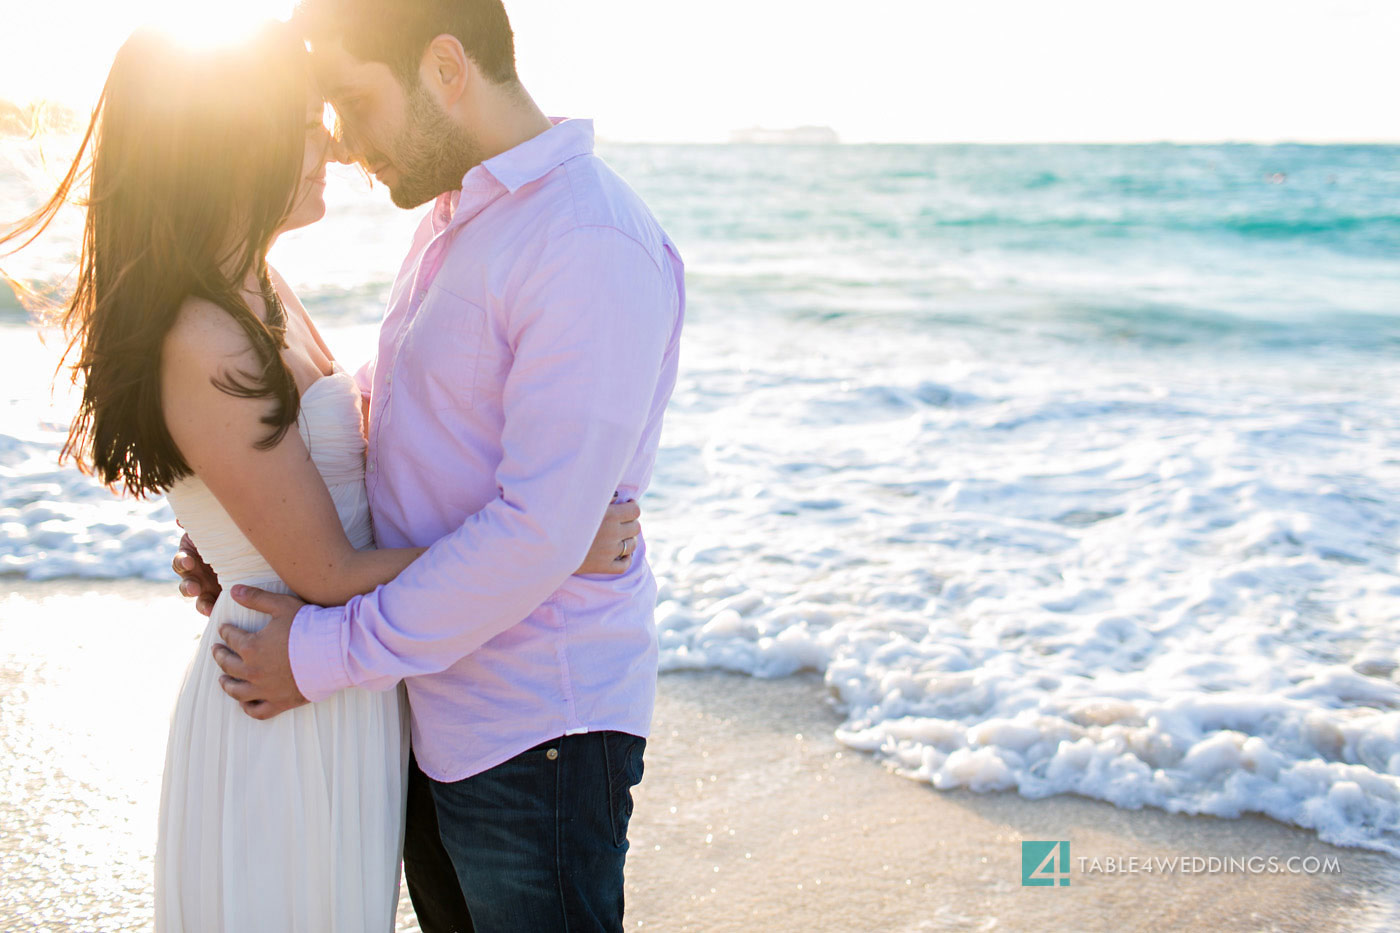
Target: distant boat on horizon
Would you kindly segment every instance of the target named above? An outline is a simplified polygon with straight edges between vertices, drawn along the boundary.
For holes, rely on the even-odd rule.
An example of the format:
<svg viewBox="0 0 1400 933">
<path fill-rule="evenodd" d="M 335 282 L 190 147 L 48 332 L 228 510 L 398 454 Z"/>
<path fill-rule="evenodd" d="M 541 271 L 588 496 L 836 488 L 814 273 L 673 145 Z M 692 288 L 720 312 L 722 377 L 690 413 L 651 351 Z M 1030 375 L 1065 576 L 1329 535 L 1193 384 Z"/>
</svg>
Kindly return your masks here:
<svg viewBox="0 0 1400 933">
<path fill-rule="evenodd" d="M 739 144 L 833 145 L 841 142 L 836 130 L 828 126 L 807 125 L 793 128 L 779 129 L 756 127 L 734 130 L 730 136 L 730 143 Z"/>
</svg>

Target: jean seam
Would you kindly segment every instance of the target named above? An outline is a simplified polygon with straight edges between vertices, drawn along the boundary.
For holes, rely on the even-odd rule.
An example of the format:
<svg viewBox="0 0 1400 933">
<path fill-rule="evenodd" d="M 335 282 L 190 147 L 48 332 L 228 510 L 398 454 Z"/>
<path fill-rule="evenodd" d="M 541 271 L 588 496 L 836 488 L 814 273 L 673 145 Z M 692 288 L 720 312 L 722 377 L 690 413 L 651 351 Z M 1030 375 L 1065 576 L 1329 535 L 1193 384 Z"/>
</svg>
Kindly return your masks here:
<svg viewBox="0 0 1400 933">
<path fill-rule="evenodd" d="M 611 762 L 611 754 L 609 750 L 609 732 L 600 732 L 599 736 L 603 751 L 605 784 L 607 799 L 607 811 L 613 847 L 619 846 L 615 796 L 614 793 L 614 774 Z"/>
<path fill-rule="evenodd" d="M 640 781 L 640 778 L 633 779 L 642 754 L 643 743 L 635 738 L 629 744 L 627 759 L 627 769 L 624 778 L 629 784 L 625 792 L 627 796 L 626 801 L 627 811 L 626 815 L 630 826 L 630 819 L 634 806 L 632 791 Z"/>
<path fill-rule="evenodd" d="M 554 763 L 553 773 L 555 788 L 554 841 L 556 868 L 556 882 L 560 909 L 561 929 L 567 933 L 570 926 L 563 863 L 563 848 L 562 802 L 563 790 L 564 742 L 562 737 L 555 741 L 560 752 Z"/>
</svg>

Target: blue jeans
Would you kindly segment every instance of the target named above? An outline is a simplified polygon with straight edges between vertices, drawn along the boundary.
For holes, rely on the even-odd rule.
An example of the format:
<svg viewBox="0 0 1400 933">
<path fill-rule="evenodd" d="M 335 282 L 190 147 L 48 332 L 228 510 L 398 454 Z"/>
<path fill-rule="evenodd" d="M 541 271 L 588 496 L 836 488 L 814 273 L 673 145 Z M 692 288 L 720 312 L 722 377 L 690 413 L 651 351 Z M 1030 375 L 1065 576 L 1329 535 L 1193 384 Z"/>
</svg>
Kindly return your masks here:
<svg viewBox="0 0 1400 933">
<path fill-rule="evenodd" d="M 452 783 L 436 782 L 418 773 L 420 802 L 424 782 L 430 790 L 438 837 L 457 880 L 457 890 L 448 891 L 442 882 L 446 866 L 440 864 L 435 885 L 421 853 L 428 845 L 406 846 L 405 858 L 411 894 L 422 922 L 426 912 L 454 918 L 465 904 L 467 917 L 422 924 L 426 933 L 435 929 L 475 933 L 622 931 L 623 873 L 632 803 L 631 790 L 642 778 L 645 739 L 622 732 L 606 731 L 564 736 L 542 743 L 483 773 Z M 418 872 L 409 860 L 410 847 L 420 851 Z M 415 836 L 415 825 L 408 826 L 408 837 Z"/>
</svg>

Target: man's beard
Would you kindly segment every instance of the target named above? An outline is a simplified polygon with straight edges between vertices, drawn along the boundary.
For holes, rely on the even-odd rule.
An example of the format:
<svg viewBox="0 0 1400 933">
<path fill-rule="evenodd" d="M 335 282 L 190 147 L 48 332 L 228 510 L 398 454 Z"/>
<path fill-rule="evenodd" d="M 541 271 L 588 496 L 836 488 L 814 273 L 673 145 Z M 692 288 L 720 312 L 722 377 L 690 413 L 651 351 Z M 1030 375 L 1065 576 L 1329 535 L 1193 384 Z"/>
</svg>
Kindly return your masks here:
<svg viewBox="0 0 1400 933">
<path fill-rule="evenodd" d="M 406 126 L 394 141 L 391 159 L 398 179 L 390 187 L 391 199 L 396 206 L 406 209 L 417 207 L 445 192 L 460 188 L 465 174 L 481 161 L 480 149 L 468 133 L 449 118 L 420 83 L 407 90 Z"/>
</svg>

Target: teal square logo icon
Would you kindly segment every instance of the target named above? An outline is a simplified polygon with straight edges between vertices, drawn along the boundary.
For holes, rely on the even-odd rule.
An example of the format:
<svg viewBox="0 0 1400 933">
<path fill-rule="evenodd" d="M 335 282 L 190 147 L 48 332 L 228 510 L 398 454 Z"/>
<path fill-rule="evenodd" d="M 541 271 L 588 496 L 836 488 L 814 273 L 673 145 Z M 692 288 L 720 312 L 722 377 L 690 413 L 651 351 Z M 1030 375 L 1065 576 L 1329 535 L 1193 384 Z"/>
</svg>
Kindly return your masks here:
<svg viewBox="0 0 1400 933">
<path fill-rule="evenodd" d="M 1022 886 L 1070 886 L 1070 841 L 1030 841 L 1022 840 Z"/>
</svg>

